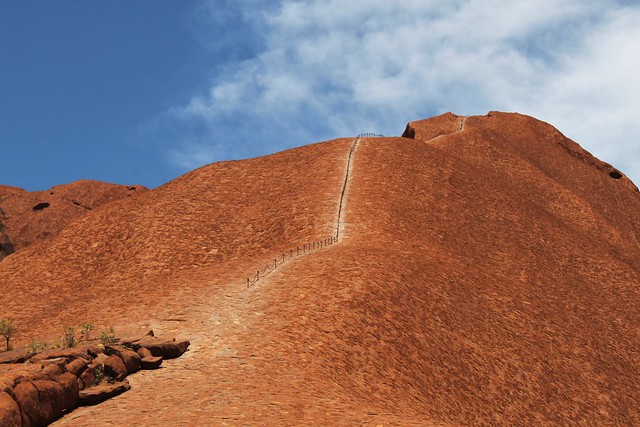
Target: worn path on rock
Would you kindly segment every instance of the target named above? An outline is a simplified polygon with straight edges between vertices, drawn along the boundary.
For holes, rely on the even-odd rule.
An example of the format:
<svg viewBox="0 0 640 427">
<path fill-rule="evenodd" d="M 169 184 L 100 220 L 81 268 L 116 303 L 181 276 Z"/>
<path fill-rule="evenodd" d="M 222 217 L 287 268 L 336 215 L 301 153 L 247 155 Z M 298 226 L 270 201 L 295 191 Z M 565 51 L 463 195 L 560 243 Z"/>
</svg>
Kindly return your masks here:
<svg viewBox="0 0 640 427">
<path fill-rule="evenodd" d="M 348 186 L 353 159 L 361 137 L 357 137 L 351 146 L 346 159 L 343 186 L 337 192 L 336 236 L 341 238 L 333 245 L 311 251 L 287 261 L 249 287 L 241 285 L 239 278 L 244 272 L 227 272 L 227 285 L 222 289 L 212 289 L 211 297 L 167 316 L 171 320 L 150 322 L 149 326 L 160 333 L 176 332 L 191 339 L 191 348 L 181 358 L 167 361 L 160 370 L 141 372 L 130 377 L 131 390 L 98 406 L 80 408 L 61 419 L 55 425 L 75 425 L 82 423 L 105 425 L 116 423 L 141 423 L 145 425 L 188 425 L 213 423 L 217 425 L 270 424 L 286 425 L 295 419 L 337 424 L 368 423 L 400 423 L 394 415 L 362 410 L 360 403 L 350 402 L 343 390 L 315 389 L 304 382 L 305 372 L 299 372 L 287 363 L 286 357 L 279 359 L 280 350 L 267 331 L 278 331 L 287 326 L 277 318 L 265 318 L 265 308 L 282 302 L 288 296 L 278 288 L 270 287 L 272 279 L 287 275 L 287 271 L 303 258 L 309 260 L 321 253 L 335 250 L 343 239 L 348 238 L 348 226 L 344 214 L 348 197 Z M 169 412 L 169 408 L 184 408 L 184 412 Z M 301 282 L 313 279 L 299 277 Z"/>
</svg>

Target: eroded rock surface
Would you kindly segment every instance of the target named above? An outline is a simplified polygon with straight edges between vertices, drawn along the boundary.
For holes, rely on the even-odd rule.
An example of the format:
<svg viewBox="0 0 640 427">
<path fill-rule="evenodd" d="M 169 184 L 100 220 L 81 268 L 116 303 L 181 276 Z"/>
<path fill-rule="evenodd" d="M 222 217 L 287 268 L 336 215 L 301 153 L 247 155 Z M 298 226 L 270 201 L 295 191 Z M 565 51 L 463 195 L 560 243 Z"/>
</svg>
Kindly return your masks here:
<svg viewBox="0 0 640 427">
<path fill-rule="evenodd" d="M 410 124 L 410 138 L 343 138 L 244 161 L 213 163 L 132 200 L 123 199 L 93 210 L 42 244 L 14 253 L 0 263 L 1 305 L 23 330 L 23 344 L 91 315 L 106 322 L 150 326 L 166 335 L 186 334 L 194 344 L 191 352 L 159 369 L 131 377 L 132 390 L 125 397 L 63 417 L 58 424 L 162 424 L 313 425 L 549 425 L 591 423 L 597 425 L 640 425 L 639 312 L 640 289 L 640 198 L 634 184 L 547 124 L 518 114 L 493 113 L 465 118 L 451 114 Z M 338 222 L 342 225 L 337 244 L 293 258 L 249 288 L 244 281 L 291 249 L 335 235 Z"/>
<path fill-rule="evenodd" d="M 156 369 L 162 361 L 161 357 L 146 356 L 142 365 L 140 355 L 132 349 L 117 345 L 104 347 L 93 342 L 85 342 L 77 348 L 46 350 L 36 355 L 30 354 L 25 362 L 4 363 L 0 369 L 0 426 L 42 426 L 47 425 L 80 405 L 94 405 L 130 389 L 126 376 L 141 369 Z M 152 353 L 144 347 L 138 347 L 138 351 L 145 355 Z M 101 349 L 105 348 L 106 355 Z M 158 340 L 163 343 L 169 341 Z"/>
</svg>

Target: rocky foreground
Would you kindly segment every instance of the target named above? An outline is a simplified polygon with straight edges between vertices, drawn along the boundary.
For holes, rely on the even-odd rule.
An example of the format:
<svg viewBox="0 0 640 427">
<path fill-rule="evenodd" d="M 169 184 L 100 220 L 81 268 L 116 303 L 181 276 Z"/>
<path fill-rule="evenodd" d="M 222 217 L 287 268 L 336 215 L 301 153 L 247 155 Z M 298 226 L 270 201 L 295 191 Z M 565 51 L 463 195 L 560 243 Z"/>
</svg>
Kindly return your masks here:
<svg viewBox="0 0 640 427">
<path fill-rule="evenodd" d="M 28 349 L 15 349 L 0 354 L 0 427 L 26 427 L 47 425 L 78 407 L 98 404 L 110 398 L 129 390 L 131 387 L 126 377 L 141 370 L 159 369 L 164 360 L 180 357 L 189 347 L 189 341 L 162 340 L 153 336 L 153 331 L 140 338 L 122 338 L 106 345 L 96 340 L 83 342 L 71 348 L 53 349 L 35 353 Z"/>
</svg>

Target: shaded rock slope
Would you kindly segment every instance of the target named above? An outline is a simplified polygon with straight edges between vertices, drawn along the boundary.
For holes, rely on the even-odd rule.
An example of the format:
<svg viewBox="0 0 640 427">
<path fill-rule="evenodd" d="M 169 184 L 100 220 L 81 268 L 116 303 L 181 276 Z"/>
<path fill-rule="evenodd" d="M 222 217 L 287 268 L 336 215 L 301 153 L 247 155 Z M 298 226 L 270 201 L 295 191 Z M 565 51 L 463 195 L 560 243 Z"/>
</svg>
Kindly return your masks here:
<svg viewBox="0 0 640 427">
<path fill-rule="evenodd" d="M 68 184 L 56 186 L 45 191 L 29 192 L 18 188 L 0 185 L 0 260 L 7 256 L 28 246 L 37 241 L 45 239 L 55 235 L 74 220 L 83 216 L 92 210 L 106 203 L 125 197 L 129 197 L 148 190 L 141 186 L 124 186 L 88 180 L 82 180 Z"/>
<path fill-rule="evenodd" d="M 191 338 L 191 350 L 169 367 L 131 377 L 132 391 L 98 406 L 79 409 L 56 423 L 64 425 L 140 422 L 146 425 L 214 423 L 231 424 L 541 425 L 570 423 L 640 425 L 640 307 L 640 192 L 621 172 L 595 158 L 548 124 L 522 115 L 492 112 L 485 116 L 464 117 L 448 114 L 409 124 L 402 138 L 346 138 L 297 148 L 261 158 L 208 165 L 134 198 L 117 200 L 84 215 L 47 240 L 37 242 L 0 262 L 0 279 L 7 291 L 0 298 L 4 313 L 16 319 L 18 342 L 49 335 L 80 319 L 117 327 L 145 326 Z M 248 288 L 245 279 L 292 248 L 334 235 L 341 210 L 339 242 L 290 259 Z"/>
</svg>

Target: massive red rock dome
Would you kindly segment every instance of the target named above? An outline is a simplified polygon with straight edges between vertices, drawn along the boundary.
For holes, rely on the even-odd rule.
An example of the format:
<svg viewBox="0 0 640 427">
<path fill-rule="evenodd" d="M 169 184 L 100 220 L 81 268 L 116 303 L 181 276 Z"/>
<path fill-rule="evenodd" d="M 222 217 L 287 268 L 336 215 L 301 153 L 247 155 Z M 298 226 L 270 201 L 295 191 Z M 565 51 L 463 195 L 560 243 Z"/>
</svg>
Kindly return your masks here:
<svg viewBox="0 0 640 427">
<path fill-rule="evenodd" d="M 207 165 L 154 190 L 108 202 L 65 224 L 45 240 L 37 238 L 0 262 L 2 316 L 15 318 L 17 344 L 58 334 L 65 325 L 86 321 L 118 329 L 143 326 L 192 338 L 191 350 L 168 367 L 131 378 L 132 390 L 98 406 L 79 409 L 56 422 L 61 425 L 125 423 L 162 424 L 265 424 L 530 425 L 590 422 L 599 426 L 640 424 L 640 335 L 640 192 L 620 171 L 595 158 L 548 124 L 523 115 L 492 112 L 485 116 L 464 117 L 448 114 L 409 124 L 402 137 L 352 137 L 314 144 L 259 158 Z M 0 188 L 0 198 L 26 196 L 18 190 Z M 263 275 L 267 265 L 277 268 L 255 281 L 258 269 Z M 29 200 L 30 209 L 45 199 Z"/>
</svg>

